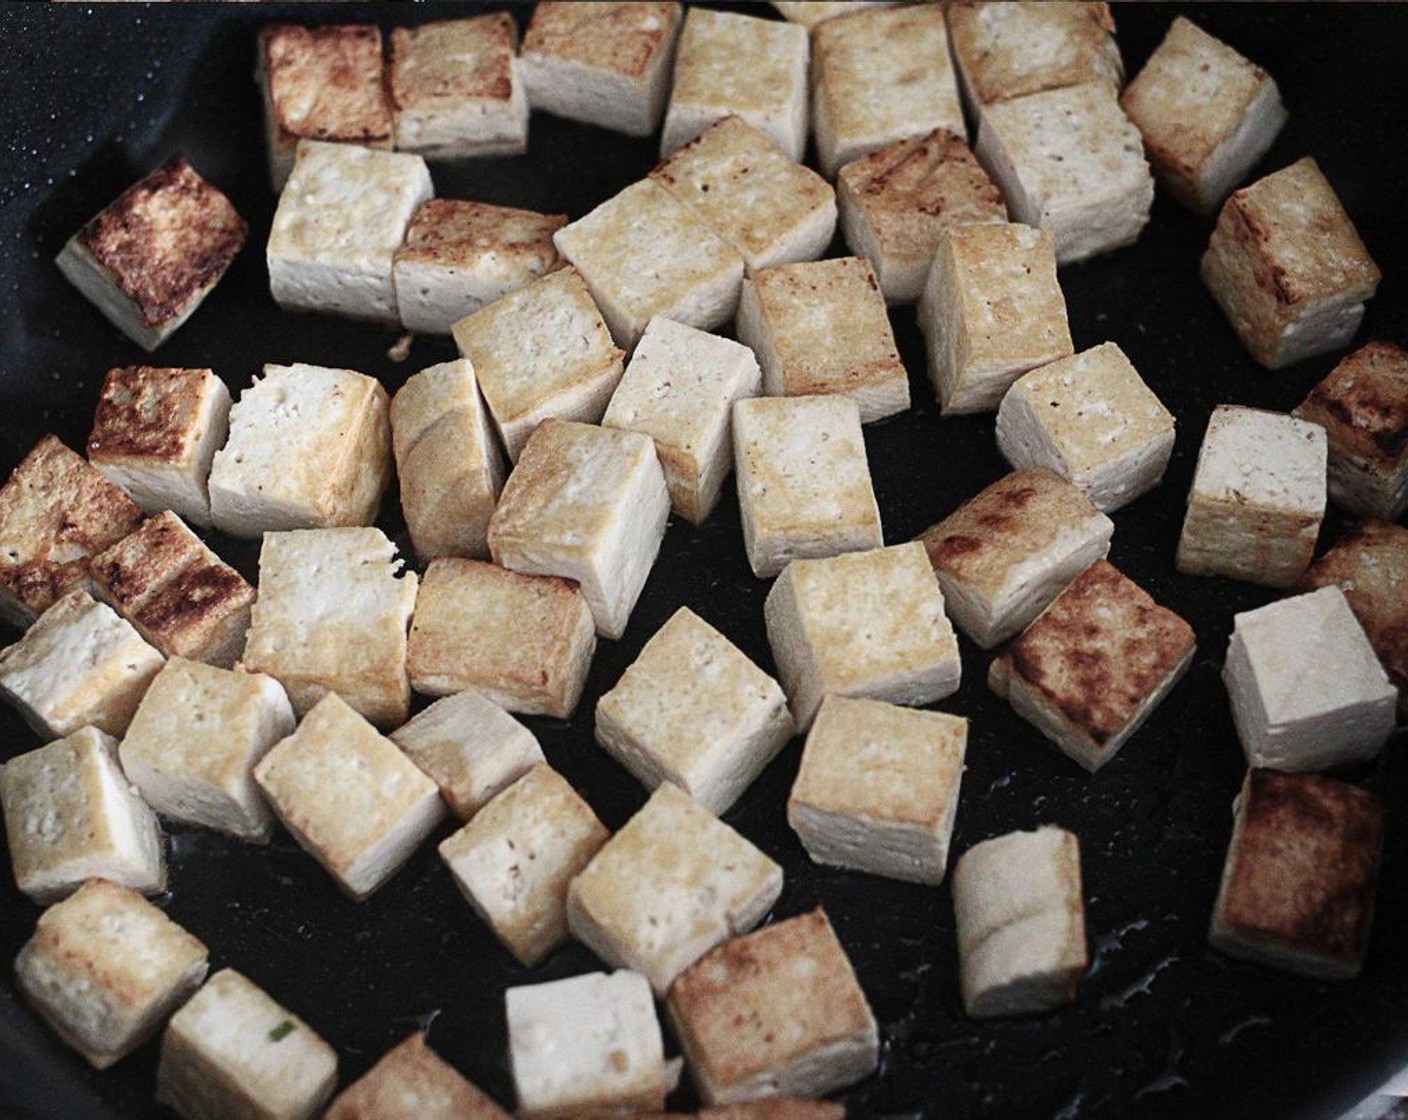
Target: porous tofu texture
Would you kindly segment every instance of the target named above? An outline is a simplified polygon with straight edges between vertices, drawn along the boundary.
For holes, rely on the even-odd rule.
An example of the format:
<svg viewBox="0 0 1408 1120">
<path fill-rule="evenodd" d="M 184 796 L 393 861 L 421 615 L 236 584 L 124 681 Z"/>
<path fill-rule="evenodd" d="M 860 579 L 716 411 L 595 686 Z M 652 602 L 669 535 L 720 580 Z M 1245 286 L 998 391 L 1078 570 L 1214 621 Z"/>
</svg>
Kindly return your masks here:
<svg viewBox="0 0 1408 1120">
<path fill-rule="evenodd" d="M 424 1030 L 412 1034 L 384 1055 L 367 1073 L 347 1087 L 336 1097 L 324 1116 L 324 1120 L 509 1120 L 508 1114 L 436 1054 L 426 1043 Z"/>
</svg>

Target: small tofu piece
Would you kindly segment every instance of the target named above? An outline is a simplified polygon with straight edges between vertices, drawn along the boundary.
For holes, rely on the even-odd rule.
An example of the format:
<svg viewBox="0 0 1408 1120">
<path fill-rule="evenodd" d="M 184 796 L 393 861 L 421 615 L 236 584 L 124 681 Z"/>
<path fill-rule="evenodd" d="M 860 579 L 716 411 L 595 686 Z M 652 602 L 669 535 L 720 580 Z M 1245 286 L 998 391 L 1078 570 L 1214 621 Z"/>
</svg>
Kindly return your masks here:
<svg viewBox="0 0 1408 1120">
<path fill-rule="evenodd" d="M 274 746 L 254 768 L 254 777 L 272 808 L 299 844 L 333 876 L 341 889 L 355 901 L 363 901 L 389 879 L 437 825 L 445 812 L 437 784 L 334 692 L 315 705 L 292 734 Z"/>
<path fill-rule="evenodd" d="M 509 1115 L 427 1046 L 425 1030 L 415 1032 L 389 1051 L 364 1075 L 340 1092 L 324 1115 L 324 1120 L 509 1120 Z"/>
<path fill-rule="evenodd" d="M 1251 768 L 1234 807 L 1235 823 L 1209 933 L 1209 943 L 1224 954 L 1323 980 L 1352 978 L 1360 973 L 1367 950 L 1384 833 L 1384 808 L 1374 793 L 1316 774 L 1286 774 Z"/>
<path fill-rule="evenodd" d="M 1108 553 L 1114 525 L 1077 487 L 1046 467 L 1015 471 L 992 484 L 917 538 L 925 547 L 944 595 L 946 607 L 954 622 L 982 648 L 989 649 L 1022 630 L 1039 615 L 1074 578 Z"/>
<path fill-rule="evenodd" d="M 225 194 L 201 177 L 179 152 L 121 195 L 70 238 L 54 262 L 62 273 L 120 331 L 148 352 L 157 348 L 189 318 L 214 288 L 244 245 L 249 228 Z"/>
<path fill-rule="evenodd" d="M 392 455 L 388 395 L 377 379 L 352 371 L 298 363 L 290 366 L 268 365 L 231 409 L 229 440 L 215 456 L 209 478 L 214 527 L 236 536 L 257 538 L 269 531 L 369 524 L 375 519 L 382 495 L 390 481 Z"/>
<path fill-rule="evenodd" d="M 397 575 L 403 562 L 395 557 L 395 545 L 376 528 L 342 528 L 266 534 L 260 553 L 260 582 L 241 668 L 269 674 L 285 686 L 296 713 L 303 716 L 329 692 L 334 692 L 378 727 L 392 727 L 404 723 L 409 713 L 410 689 L 407 671 L 407 630 L 416 599 L 417 578 L 413 572 Z"/>
<path fill-rule="evenodd" d="M 1177 553 L 1177 570 L 1191 575 L 1220 575 L 1273 587 L 1288 588 L 1305 572 L 1312 558 L 1326 504 L 1327 439 L 1319 424 L 1276 413 L 1232 405 L 1219 405 L 1212 413 L 1198 458 Z"/>
<path fill-rule="evenodd" d="M 171 658 L 149 686 L 118 750 L 125 775 L 152 808 L 175 822 L 211 828 L 253 843 L 266 843 L 273 832 L 273 819 L 253 780 L 253 767 L 273 745 L 293 732 L 296 720 L 284 688 L 273 678 L 258 673 L 234 672 L 179 658 Z"/>
<path fill-rule="evenodd" d="M 271 294 L 283 310 L 319 312 L 393 326 L 401 325 L 393 274 L 395 253 L 402 245 L 416 209 L 434 194 L 430 176 L 421 155 L 376 151 L 354 145 L 299 141 L 296 163 L 278 200 L 266 252 Z"/>
<path fill-rule="evenodd" d="M 957 860 L 952 886 L 960 964 L 960 984 L 966 1013 L 974 1019 L 1048 1012 L 1075 999 L 1079 980 L 1089 965 L 1078 839 L 1075 835 L 1052 825 L 1027 832 L 1014 832 L 974 845 Z"/>
<path fill-rule="evenodd" d="M 442 842 L 438 849 L 463 896 L 520 963 L 529 968 L 569 938 L 566 905 L 569 883 L 582 871 L 611 835 L 589 806 L 560 774 L 542 761 L 486 804 L 467 825 Z"/>
<path fill-rule="evenodd" d="M 428 566 L 411 627 L 408 666 L 416 692 L 443 697 L 472 688 L 507 711 L 569 718 L 580 698 L 596 645 L 596 625 L 583 591 L 573 580 L 521 574 L 487 562 L 439 557 Z"/>
<path fill-rule="evenodd" d="M 801 0 L 776 0 L 771 4 L 785 19 L 811 29 L 823 22 L 848 14 L 895 6 L 898 0 Z"/>
<path fill-rule="evenodd" d="M 907 410 L 910 404 L 908 376 L 900 358 L 878 281 L 869 261 L 859 256 L 836 259 L 778 266 L 762 270 L 743 283 L 737 318 L 738 338 L 756 352 L 762 368 L 765 392 L 770 396 L 848 395 L 856 400 L 864 424 Z"/>
<path fill-rule="evenodd" d="M 529 575 L 553 575 L 579 582 L 599 633 L 608 638 L 620 637 L 658 554 L 669 511 L 670 497 L 652 439 L 642 434 L 553 419 L 542 422 L 534 432 L 505 488 L 489 528 L 489 545 L 496 564 Z"/>
<path fill-rule="evenodd" d="M 228 968 L 214 974 L 187 1004 L 172 1018 L 163 1037 L 155 1098 L 186 1120 L 227 1120 L 236 1116 L 253 1120 L 309 1120 L 318 1115 L 337 1085 L 337 1057 L 332 1048 L 303 1021 L 238 972 Z"/>
<path fill-rule="evenodd" d="M 1259 364 L 1274 370 L 1348 344 L 1363 318 L 1365 302 L 1374 295 L 1381 275 L 1334 190 L 1313 158 L 1306 157 L 1233 193 L 1224 204 L 1201 264 L 1201 277 L 1246 349 Z"/>
<path fill-rule="evenodd" d="M 143 893 L 158 893 L 166 888 L 166 871 L 162 837 L 156 816 L 128 783 L 118 762 L 116 740 L 89 725 L 67 737 L 11 759 L 0 767 L 0 800 L 15 879 L 20 891 L 42 906 L 72 894 L 88 879 L 101 878 Z"/>
<path fill-rule="evenodd" d="M 671 989 L 666 1006 L 700 1096 L 711 1106 L 774 1096 L 820 1096 L 860 1080 L 877 1069 L 879 1048 L 877 1023 L 848 958 L 823 909 L 818 909 L 723 943 L 683 973 Z"/>
<path fill-rule="evenodd" d="M 944 610 L 944 597 L 920 542 L 904 544 L 822 559 L 793 561 L 775 582 L 765 602 L 766 632 L 799 731 L 809 729 L 823 698 L 829 694 L 880 699 L 915 706 L 938 700 L 958 690 L 961 666 L 956 636 Z"/>
<path fill-rule="evenodd" d="M 1116 510 L 1159 485 L 1171 456 L 1175 438 L 1175 418 L 1146 384 L 1117 343 L 1108 342 L 1023 374 L 1006 392 L 998 409 L 996 430 L 999 449 L 1014 468 L 1047 467 L 1069 479 L 1102 511 Z"/>
<path fill-rule="evenodd" d="M 782 868 L 670 782 L 662 782 L 641 809 L 602 848 L 570 885 L 567 903 L 568 922 L 573 935 L 608 963 L 641 972 L 657 995 L 663 995 L 679 973 L 725 939 L 753 928 L 767 913 L 782 890 Z"/>
</svg>

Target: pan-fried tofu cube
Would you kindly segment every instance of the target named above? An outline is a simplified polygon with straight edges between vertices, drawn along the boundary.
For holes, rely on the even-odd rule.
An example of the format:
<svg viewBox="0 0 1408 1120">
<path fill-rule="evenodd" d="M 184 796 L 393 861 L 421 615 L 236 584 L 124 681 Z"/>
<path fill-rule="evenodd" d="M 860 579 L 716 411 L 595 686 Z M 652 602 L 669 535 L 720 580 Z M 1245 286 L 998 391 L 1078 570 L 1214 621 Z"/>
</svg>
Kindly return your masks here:
<svg viewBox="0 0 1408 1120">
<path fill-rule="evenodd" d="M 398 574 L 403 562 L 395 557 L 395 545 L 376 528 L 342 528 L 266 534 L 260 553 L 260 582 L 241 668 L 267 674 L 282 682 L 297 714 L 304 715 L 329 692 L 334 692 L 373 723 L 386 728 L 404 723 L 409 712 L 410 690 L 407 669 L 407 630 L 416 599 L 417 579 L 414 573 Z"/>
<path fill-rule="evenodd" d="M 297 363 L 290 366 L 268 365 L 230 411 L 230 438 L 214 459 L 209 481 L 214 527 L 237 536 L 258 538 L 267 531 L 369 524 L 374 520 L 391 472 L 391 438 L 386 391 L 375 378 L 351 371 Z"/>
<path fill-rule="evenodd" d="M 302 847 L 324 867 L 353 900 L 362 901 L 386 882 L 439 822 L 445 810 L 436 783 L 335 693 L 325 696 L 302 721 L 295 732 L 276 745 L 255 766 L 254 777 L 273 810 Z"/>
<path fill-rule="evenodd" d="M 90 878 L 102 878 L 147 894 L 165 889 L 166 873 L 161 832 L 156 817 L 126 780 L 118 761 L 116 741 L 90 725 L 59 741 L 13 758 L 0 767 L 0 807 L 3 811 L 12 866 L 19 889 L 36 903 L 47 904 L 68 896 Z"/>
<path fill-rule="evenodd" d="M 1340 587 L 1331 585 L 1236 615 L 1223 672 L 1234 720 L 1249 765 L 1285 771 L 1316 771 L 1375 758 L 1393 730 L 1398 695 Z M 1294 651 L 1309 645 L 1314 647 L 1315 657 L 1298 656 Z"/>
<path fill-rule="evenodd" d="M 1072 1001 L 1088 962 L 1078 838 L 1074 834 L 1050 825 L 1028 832 L 1017 831 L 973 845 L 956 862 L 952 886 L 960 964 L 960 984 L 966 1013 L 974 1018 L 1042 1013 Z"/>
<path fill-rule="evenodd" d="M 617 348 L 583 277 L 575 268 L 565 267 L 503 297 L 453 324 L 453 334 L 460 353 L 473 364 L 485 402 L 511 461 L 516 462 L 538 423 L 551 418 L 597 423 L 622 376 L 624 353 Z"/>
<path fill-rule="evenodd" d="M 775 582 L 765 602 L 765 621 L 769 642 L 799 730 L 808 730 L 823 698 L 830 694 L 867 697 L 908 705 L 923 705 L 950 695 L 959 687 L 961 667 L 956 636 L 945 612 L 943 595 L 921 543 L 911 543 L 821 559 L 793 561 Z"/>
<path fill-rule="evenodd" d="M 1159 485 L 1171 456 L 1175 438 L 1175 417 L 1149 388 L 1117 343 L 1108 342 L 1023 374 L 1006 392 L 998 409 L 996 430 L 999 449 L 1015 469 L 1046 467 L 1069 479 L 1102 511 L 1116 510 Z"/>
<path fill-rule="evenodd" d="M 278 200 L 266 252 L 271 294 L 282 309 L 292 311 L 314 311 L 394 326 L 401 324 L 394 282 L 394 255 L 401 246 L 417 208 L 434 194 L 425 160 L 416 154 L 375 151 L 355 145 L 300 141 L 293 170 Z"/>
<path fill-rule="evenodd" d="M 277 681 L 263 674 L 235 672 L 173 657 L 149 686 L 120 746 L 119 755 L 125 774 L 151 807 L 172 821 L 220 830 L 250 842 L 268 842 L 274 822 L 252 778 L 253 767 L 273 745 L 293 732 L 296 720 L 285 691 Z"/>
<path fill-rule="evenodd" d="M 1306 157 L 1233 193 L 1224 204 L 1201 264 L 1201 277 L 1244 346 L 1256 362 L 1272 370 L 1342 347 L 1352 338 L 1364 315 L 1364 303 L 1375 294 L 1381 274 L 1334 190 L 1313 158 Z"/>
<path fill-rule="evenodd" d="M 763 578 L 779 573 L 796 557 L 815 558 L 879 547 L 883 543 L 878 505 L 873 490 L 857 404 L 844 395 L 788 398 L 757 398 L 738 401 L 733 408 L 733 444 L 744 542 L 752 572 Z"/>
<path fill-rule="evenodd" d="M 108 1068 L 154 1035 L 166 1018 L 195 992 L 207 975 L 208 961 L 206 946 L 136 892 L 103 879 L 90 879 L 71 896 L 47 909 L 39 919 L 34 935 L 20 950 L 15 962 L 17 989 L 50 1027 L 99 1070 Z"/>
<path fill-rule="evenodd" d="M 613 688 L 597 701 L 595 731 L 597 743 L 652 791 L 663 782 L 673 782 L 711 812 L 721 816 L 790 739 L 795 729 L 781 687 L 716 629 L 686 607 L 681 607 L 645 645 L 639 656 Z"/>
<path fill-rule="evenodd" d="M 919 325 L 926 342 L 927 368 L 944 415 L 994 411 L 1013 382 L 1023 373 L 1074 353 L 1065 300 L 1057 278 L 1054 242 L 1049 232 L 1017 224 L 981 224 L 941 229 L 918 306 Z"/>
<path fill-rule="evenodd" d="M 608 963 L 643 973 L 658 996 L 663 995 L 677 975 L 715 945 L 758 924 L 777 899 L 783 883 L 782 869 L 747 840 L 669 782 L 664 782 L 618 833 L 610 839 L 571 884 L 566 905 L 571 933 Z"/>
<path fill-rule="evenodd" d="M 851 13 L 895 6 L 898 0 L 789 0 L 777 0 L 771 4 L 785 19 L 811 29 L 823 22 Z"/>
<path fill-rule="evenodd" d="M 669 513 L 670 497 L 652 439 L 642 434 L 550 419 L 536 428 L 503 492 L 489 529 L 489 544 L 495 562 L 514 571 L 576 580 L 582 588 L 599 634 L 613 639 L 620 637 L 657 556 Z"/>
<path fill-rule="evenodd" d="M 667 1010 L 684 1050 L 692 1078 L 702 1098 L 711 1105 L 780 1095 L 819 1096 L 862 1079 L 878 1067 L 878 1026 L 849 960 L 824 911 L 819 909 L 722 944 L 681 975 L 669 993 Z"/>
<path fill-rule="evenodd" d="M 1235 823 L 1209 933 L 1211 945 L 1225 954 L 1320 979 L 1348 979 L 1359 974 L 1366 954 L 1384 833 L 1384 809 L 1378 797 L 1367 791 L 1324 776 L 1251 769 L 1235 805 Z"/>
<path fill-rule="evenodd" d="M 562 578 L 521 574 L 486 562 L 440 557 L 429 564 L 418 599 L 409 642 L 408 665 L 415 691 L 441 697 L 472 688 L 508 711 L 568 718 L 579 700 L 596 646 L 596 627 L 588 602 L 577 583 Z"/>
<path fill-rule="evenodd" d="M 1110 761 L 1175 686 L 1192 661 L 1195 645 L 1194 631 L 1182 618 L 1160 605 L 1106 560 L 1098 560 L 1079 576 L 990 664 L 989 686 L 1073 760 L 1092 773 Z"/>
<path fill-rule="evenodd" d="M 519 65 L 530 105 L 535 109 L 634 136 L 648 136 L 658 127 L 664 109 L 683 8 L 678 2 L 545 2 L 536 4 L 522 44 Z"/>
<path fill-rule="evenodd" d="M 188 1003 L 172 1018 L 163 1037 L 155 1098 L 186 1120 L 227 1120 L 236 1116 L 259 1120 L 310 1120 L 319 1113 L 337 1085 L 337 1057 L 332 1048 L 303 1021 L 238 972 L 227 968 L 213 975 Z"/>
<path fill-rule="evenodd" d="M 762 270 L 743 283 L 736 327 L 740 340 L 755 350 L 762 368 L 765 392 L 771 396 L 848 395 L 856 400 L 863 424 L 905 411 L 910 404 L 908 377 L 897 350 L 884 299 L 870 261 L 860 257 L 843 258 L 779 266 Z"/>
<path fill-rule="evenodd" d="M 489 1098 L 442 1059 L 427 1045 L 424 1031 L 416 1031 L 388 1052 L 364 1075 L 341 1092 L 324 1115 L 324 1120 L 509 1120 L 509 1116 Z"/>
<path fill-rule="evenodd" d="M 224 194 L 200 176 L 179 153 L 123 193 L 68 240 L 55 262 L 61 272 L 110 322 L 146 351 L 153 351 L 188 319 L 218 283 L 245 242 L 249 227 Z"/>
<path fill-rule="evenodd" d="M 569 885 L 611 835 L 588 805 L 559 773 L 541 761 L 482 808 L 468 824 L 441 843 L 439 852 L 468 902 L 519 962 L 530 968 L 569 937 L 565 907 Z"/>
<path fill-rule="evenodd" d="M 1275 587 L 1289 587 L 1304 573 L 1312 558 L 1326 504 L 1327 443 L 1324 429 L 1318 424 L 1277 413 L 1231 405 L 1220 405 L 1212 413 L 1198 458 L 1177 553 L 1177 570 L 1192 575 L 1220 575 Z"/>
<path fill-rule="evenodd" d="M 736 12 L 691 8 L 686 16 L 675 60 L 672 91 L 663 126 L 661 155 L 667 155 L 692 140 L 715 121 L 734 114 L 768 135 L 792 160 L 802 161 L 807 141 L 809 37 L 805 27 L 775 22 Z"/>
</svg>

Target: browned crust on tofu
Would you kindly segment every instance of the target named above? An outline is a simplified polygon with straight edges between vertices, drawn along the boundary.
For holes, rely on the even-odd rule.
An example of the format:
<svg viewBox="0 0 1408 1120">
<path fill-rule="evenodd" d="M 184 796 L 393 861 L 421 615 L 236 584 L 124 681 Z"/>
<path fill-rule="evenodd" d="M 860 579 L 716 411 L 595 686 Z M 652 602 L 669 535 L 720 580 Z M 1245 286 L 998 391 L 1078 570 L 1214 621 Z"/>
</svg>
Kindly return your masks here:
<svg viewBox="0 0 1408 1120">
<path fill-rule="evenodd" d="M 543 264 L 540 275 L 554 270 L 564 263 L 552 240 L 552 234 L 569 222 L 566 214 L 547 214 L 455 199 L 430 199 L 421 205 L 412 220 L 403 245 L 395 254 L 398 261 L 455 264 L 491 251 L 498 259 L 529 264 Z"/>
<path fill-rule="evenodd" d="M 391 105 L 396 112 L 439 101 L 508 101 L 512 95 L 513 64 L 517 43 L 517 27 L 509 13 L 499 12 L 467 19 L 436 21 L 412 28 L 397 27 L 392 32 L 386 84 Z M 464 61 L 471 44 L 474 49 L 474 65 Z"/>
<path fill-rule="evenodd" d="M 444 1061 L 426 1044 L 424 1031 L 417 1031 L 384 1055 L 364 1076 L 348 1086 L 332 1103 L 322 1120 L 487 1120 L 508 1120 L 508 1115 L 471 1083 Z"/>
<path fill-rule="evenodd" d="M 589 66 L 612 71 L 638 81 L 645 80 L 659 51 L 672 39 L 680 17 L 680 4 L 673 2 L 556 2 L 545 0 L 536 5 L 522 44 L 522 54 L 538 53 L 575 61 Z"/>
<path fill-rule="evenodd" d="M 1042 14 L 1048 34 L 1065 39 L 1070 46 L 1069 57 L 1061 66 L 1046 70 L 1033 66 L 1031 73 L 1012 66 L 1009 57 L 1029 58 L 1030 52 L 1013 44 L 985 43 L 980 29 L 980 9 L 995 5 L 993 0 L 952 0 L 946 6 L 948 29 L 954 52 L 978 102 L 985 104 L 1097 79 L 1113 79 L 1106 67 L 1119 67 L 1118 53 L 1111 39 L 1117 27 L 1107 2 L 1090 2 L 1050 4 L 1042 0 L 1030 0 L 1021 6 Z"/>
<path fill-rule="evenodd" d="M 299 138 L 348 142 L 384 142 L 389 146 L 392 135 L 392 117 L 384 86 L 381 30 L 374 25 L 341 25 L 310 28 L 295 25 L 275 24 L 262 28 L 259 39 L 263 73 L 268 86 L 273 123 L 285 145 Z"/>
<path fill-rule="evenodd" d="M 192 379 L 212 374 L 210 370 L 142 366 L 111 368 L 106 376 L 87 446 L 89 458 L 105 463 L 132 457 L 178 463 L 184 462 L 196 437 L 192 424 L 199 411 L 199 395 L 193 392 Z"/>
<path fill-rule="evenodd" d="M 1408 460 L 1408 352 L 1390 342 L 1372 341 L 1344 358 L 1325 379 L 1318 384 L 1294 412 L 1295 416 L 1324 425 L 1332 451 L 1382 464 L 1390 471 Z"/>
</svg>

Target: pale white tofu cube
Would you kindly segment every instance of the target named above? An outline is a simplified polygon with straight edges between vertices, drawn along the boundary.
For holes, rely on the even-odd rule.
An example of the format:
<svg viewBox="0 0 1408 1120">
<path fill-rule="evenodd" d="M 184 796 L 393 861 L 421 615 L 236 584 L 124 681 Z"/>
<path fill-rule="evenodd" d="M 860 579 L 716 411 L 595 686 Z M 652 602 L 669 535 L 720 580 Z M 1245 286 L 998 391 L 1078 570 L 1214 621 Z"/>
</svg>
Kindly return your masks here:
<svg viewBox="0 0 1408 1120">
<path fill-rule="evenodd" d="M 436 1054 L 426 1043 L 424 1030 L 417 1030 L 388 1052 L 365 1074 L 346 1088 L 334 1100 L 322 1120 L 509 1120 L 509 1116 L 488 1097 Z"/>
</svg>

